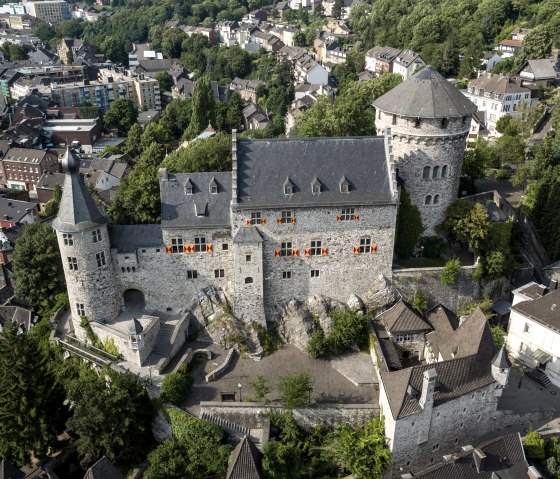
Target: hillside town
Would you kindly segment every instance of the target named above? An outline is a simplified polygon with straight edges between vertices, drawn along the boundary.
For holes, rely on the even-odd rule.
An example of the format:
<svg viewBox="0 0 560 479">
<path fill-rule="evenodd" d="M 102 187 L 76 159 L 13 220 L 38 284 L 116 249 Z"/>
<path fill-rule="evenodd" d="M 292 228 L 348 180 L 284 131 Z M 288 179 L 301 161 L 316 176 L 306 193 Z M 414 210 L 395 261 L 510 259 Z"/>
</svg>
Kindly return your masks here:
<svg viewBox="0 0 560 479">
<path fill-rule="evenodd" d="M 414 479 L 560 479 L 560 135 L 560 10 L 554 0 L 533 1 L 393 0 L 203 0 L 27 0 L 0 4 L 0 479 Z"/>
</svg>

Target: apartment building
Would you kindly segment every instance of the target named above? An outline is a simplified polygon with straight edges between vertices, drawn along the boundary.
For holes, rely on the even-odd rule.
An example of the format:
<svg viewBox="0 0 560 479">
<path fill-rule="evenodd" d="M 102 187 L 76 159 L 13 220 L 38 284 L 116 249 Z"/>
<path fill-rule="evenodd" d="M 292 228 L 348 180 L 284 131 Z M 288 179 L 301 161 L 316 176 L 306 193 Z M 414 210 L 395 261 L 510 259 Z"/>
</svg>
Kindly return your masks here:
<svg viewBox="0 0 560 479">
<path fill-rule="evenodd" d="M 45 1 L 29 1 L 25 3 L 25 7 L 29 15 L 45 22 L 55 24 L 66 20 L 70 20 L 71 18 L 70 10 L 67 2 L 63 0 L 47 0 Z"/>
<path fill-rule="evenodd" d="M 4 187 L 28 191 L 34 190 L 44 172 L 48 171 L 52 173 L 59 171 L 58 155 L 54 152 L 47 150 L 42 150 L 22 148 L 10 148 L 0 162 L 0 184 Z"/>
</svg>

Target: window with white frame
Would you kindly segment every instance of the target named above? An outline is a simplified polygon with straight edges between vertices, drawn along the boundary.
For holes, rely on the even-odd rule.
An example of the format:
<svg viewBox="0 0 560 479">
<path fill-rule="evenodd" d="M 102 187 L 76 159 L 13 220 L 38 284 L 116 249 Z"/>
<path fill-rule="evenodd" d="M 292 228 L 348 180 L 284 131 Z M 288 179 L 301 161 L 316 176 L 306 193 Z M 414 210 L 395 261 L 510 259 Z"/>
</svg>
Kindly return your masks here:
<svg viewBox="0 0 560 479">
<path fill-rule="evenodd" d="M 355 208 L 343 208 L 341 211 L 341 220 L 344 221 L 349 221 L 354 219 L 355 213 Z"/>
<path fill-rule="evenodd" d="M 187 273 L 187 279 L 190 280 L 197 279 L 198 275 L 196 270 L 188 270 Z"/>
<path fill-rule="evenodd" d="M 100 252 L 96 254 L 97 267 L 101 267 L 106 265 L 105 253 L 104 252 Z"/>
<path fill-rule="evenodd" d="M 195 241 L 194 246 L 195 252 L 206 252 L 207 248 L 207 244 L 206 239 L 205 237 L 195 237 Z"/>
<path fill-rule="evenodd" d="M 313 256 L 321 256 L 322 254 L 322 241 L 320 240 L 312 240 L 310 243 L 310 255 Z"/>
<path fill-rule="evenodd" d="M 287 241 L 285 242 L 281 242 L 280 255 L 283 256 L 292 256 L 293 252 L 292 242 L 291 241 Z"/>
<path fill-rule="evenodd" d="M 181 238 L 171 238 L 171 252 L 174 253 L 182 253 L 183 251 L 183 239 Z"/>
<path fill-rule="evenodd" d="M 319 278 L 320 276 L 320 270 L 316 269 L 312 269 L 310 273 L 311 278 Z"/>
<path fill-rule="evenodd" d="M 281 213 L 281 224 L 292 224 L 293 212 L 292 210 L 283 210 Z"/>
<path fill-rule="evenodd" d="M 223 278 L 225 277 L 225 273 L 224 269 L 215 269 L 214 271 L 215 275 L 215 278 Z"/>
<path fill-rule="evenodd" d="M 359 250 L 359 254 L 370 253 L 371 249 L 371 238 L 360 238 Z"/>
<path fill-rule="evenodd" d="M 85 316 L 85 309 L 84 304 L 80 303 L 76 303 L 76 308 L 78 316 L 83 317 L 81 316 Z"/>
<path fill-rule="evenodd" d="M 77 257 L 67 257 L 67 259 L 69 270 L 73 271 L 77 271 L 78 269 Z"/>
<path fill-rule="evenodd" d="M 292 271 L 283 271 L 282 274 L 282 279 L 292 279 Z"/>
<path fill-rule="evenodd" d="M 73 246 L 73 234 L 63 233 L 63 241 L 65 246 Z"/>
<path fill-rule="evenodd" d="M 92 231 L 93 241 L 93 243 L 97 243 L 101 241 L 101 230 L 99 229 L 95 229 L 97 230 Z"/>
</svg>

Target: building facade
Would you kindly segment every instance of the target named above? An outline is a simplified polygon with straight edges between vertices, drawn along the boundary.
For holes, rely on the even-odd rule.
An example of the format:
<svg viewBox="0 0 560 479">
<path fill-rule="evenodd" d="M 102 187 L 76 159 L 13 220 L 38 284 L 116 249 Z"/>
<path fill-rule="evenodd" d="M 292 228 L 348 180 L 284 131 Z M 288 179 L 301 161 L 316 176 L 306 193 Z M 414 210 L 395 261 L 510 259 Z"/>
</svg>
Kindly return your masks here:
<svg viewBox="0 0 560 479">
<path fill-rule="evenodd" d="M 71 18 L 70 10 L 67 2 L 63 0 L 46 0 L 42 1 L 29 1 L 25 3 L 25 7 L 28 14 L 40 20 L 53 24 L 59 23 L 65 20 L 70 20 Z"/>
<path fill-rule="evenodd" d="M 471 116 L 476 110 L 476 106 L 466 98 L 431 66 L 427 66 L 409 79 L 373 102 L 376 111 L 376 126 L 379 135 L 388 132 L 392 138 L 392 152 L 399 176 L 404 180 L 404 187 L 409 193 L 413 204 L 417 205 L 420 210 L 427 235 L 434 234 L 435 227 L 444 220 L 444 213 L 447 207 L 457 199 L 461 170 L 466 142 L 470 128 Z"/>
<path fill-rule="evenodd" d="M 54 173 L 59 171 L 58 155 L 54 152 L 47 150 L 40 150 L 21 148 L 10 148 L 1 160 L 1 178 L 0 180 L 4 187 L 29 191 L 35 190 L 37 184 L 44 172 Z"/>
</svg>

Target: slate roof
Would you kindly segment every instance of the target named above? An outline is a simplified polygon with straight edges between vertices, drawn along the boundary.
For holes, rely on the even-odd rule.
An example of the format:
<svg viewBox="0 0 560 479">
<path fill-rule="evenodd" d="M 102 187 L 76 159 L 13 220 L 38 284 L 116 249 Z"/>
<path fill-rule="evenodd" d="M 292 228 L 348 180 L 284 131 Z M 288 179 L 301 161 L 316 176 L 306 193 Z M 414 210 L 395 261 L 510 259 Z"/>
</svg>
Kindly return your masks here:
<svg viewBox="0 0 560 479">
<path fill-rule="evenodd" d="M 494 358 L 493 362 L 492 360 L 492 365 L 500 369 L 506 369 L 511 368 L 511 363 L 508 357 L 508 355 L 504 345 L 500 349 Z"/>
<path fill-rule="evenodd" d="M 85 185 L 83 177 L 79 173 L 79 160 L 73 150 L 67 149 L 66 153 L 62 161 L 62 165 L 66 175 L 64 182 L 62 196 L 59 210 L 56 218 L 53 223 L 53 226 L 56 230 L 66 232 L 79 232 L 97 225 L 107 224 L 107 218 L 103 216 L 95 204 L 90 194 Z"/>
<path fill-rule="evenodd" d="M 528 301 L 523 301 L 512 306 L 512 310 L 516 311 L 522 315 L 536 321 L 550 329 L 556 332 L 560 332 L 560 289 L 556 289 L 539 298 Z"/>
<path fill-rule="evenodd" d="M 124 479 L 123 476 L 115 466 L 104 456 L 86 471 L 84 479 Z"/>
<path fill-rule="evenodd" d="M 540 80 L 555 79 L 559 78 L 560 72 L 556 68 L 556 62 L 549 59 L 539 59 L 535 60 L 528 60 L 519 71 L 519 72 L 527 68 L 532 72 L 536 81 Z"/>
<path fill-rule="evenodd" d="M 434 394 L 434 407 L 472 392 L 496 382 L 491 373 L 491 362 L 479 356 L 467 356 L 437 363 L 427 364 L 391 372 L 381 372 L 380 376 L 385 390 L 393 417 L 397 419 L 422 411 L 419 402 L 419 394 L 414 398 L 409 395 L 407 391 L 409 385 L 419 393 L 422 389 L 424 372 L 435 368 L 437 375 L 438 387 Z"/>
<path fill-rule="evenodd" d="M 261 455 L 254 444 L 249 440 L 247 436 L 243 438 L 232 452 L 229 463 L 226 479 L 262 479 L 263 475 L 262 474 L 260 465 L 261 461 Z"/>
<path fill-rule="evenodd" d="M 427 66 L 414 75 L 374 101 L 373 106 L 381 111 L 407 117 L 424 118 L 443 118 L 469 116 L 477 111 L 477 107 L 431 66 Z"/>
<path fill-rule="evenodd" d="M 431 326 L 407 304 L 404 301 L 400 300 L 397 304 L 379 316 L 378 319 L 382 321 L 387 331 L 393 334 L 404 332 L 426 331 L 431 330 Z"/>
<path fill-rule="evenodd" d="M 145 225 L 109 225 L 108 229 L 111 247 L 117 249 L 118 253 L 132 253 L 139 249 L 164 247 L 161 225 L 157 224 L 147 224 Z"/>
<path fill-rule="evenodd" d="M 371 57 L 389 62 L 395 59 L 401 50 L 396 48 L 381 46 L 375 46 L 366 52 L 366 57 Z"/>
<path fill-rule="evenodd" d="M 28 212 L 27 210 L 32 210 L 37 208 L 37 204 L 31 202 L 14 200 L 9 198 L 4 197 L 0 197 L 0 218 L 16 222 L 20 221 Z"/>
<path fill-rule="evenodd" d="M 257 227 L 252 226 L 248 227 L 241 227 L 237 232 L 234 237 L 233 241 L 238 244 L 245 243 L 262 243 L 263 239 Z"/>
<path fill-rule="evenodd" d="M 24 327 L 24 330 L 27 331 L 31 328 L 32 324 L 33 314 L 30 310 L 17 306 L 0 306 L 0 323 L 3 324 L 8 321 L 9 322 L 13 321 Z"/>
<path fill-rule="evenodd" d="M 390 173 L 387 166 L 384 137 L 346 137 L 344 138 L 308 138 L 253 140 L 244 140 L 237 143 L 238 206 L 242 208 L 270 207 L 335 206 L 349 205 L 353 206 L 395 203 L 392 193 Z M 311 184 L 315 177 L 322 183 L 322 192 L 312 194 Z M 284 183 L 288 177 L 294 185 L 294 192 L 290 195 L 284 194 Z M 350 184 L 349 193 L 341 193 L 339 183 L 344 176 Z"/>
<path fill-rule="evenodd" d="M 229 227 L 230 223 L 231 185 L 231 172 L 214 172 L 210 173 L 190 173 L 168 174 L 168 181 L 160 181 L 161 209 L 161 221 L 162 227 L 181 227 L 185 226 L 206 228 L 219 227 Z M 218 192 L 214 194 L 210 193 L 210 184 L 214 179 L 218 187 Z M 186 195 L 186 184 L 190 180 L 193 190 L 193 195 Z"/>
<path fill-rule="evenodd" d="M 506 94 L 521 93 L 530 93 L 531 98 L 538 94 L 538 88 L 532 85 L 523 84 L 522 80 L 517 80 L 513 78 L 497 74 L 487 73 L 472 81 L 468 84 L 470 94 L 485 98 L 485 93 L 489 93 L 494 96 L 497 96 L 501 102 Z"/>
<path fill-rule="evenodd" d="M 494 356 L 496 352 L 496 348 L 491 333 L 489 323 L 481 309 L 477 308 L 454 332 L 448 339 L 438 345 L 439 352 L 444 360 L 460 357 L 475 355 L 479 355 L 483 360 L 490 361 Z"/>
<path fill-rule="evenodd" d="M 529 479 L 528 466 L 524 453 L 521 438 L 518 432 L 491 440 L 479 445 L 477 449 L 481 450 L 486 456 L 485 461 L 479 472 L 474 461 L 474 449 L 451 456 L 448 461 L 431 466 L 425 470 L 414 473 L 414 478 L 431 479 L 492 479 L 496 478 L 507 479 Z"/>
</svg>

